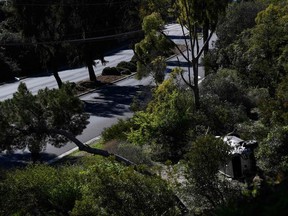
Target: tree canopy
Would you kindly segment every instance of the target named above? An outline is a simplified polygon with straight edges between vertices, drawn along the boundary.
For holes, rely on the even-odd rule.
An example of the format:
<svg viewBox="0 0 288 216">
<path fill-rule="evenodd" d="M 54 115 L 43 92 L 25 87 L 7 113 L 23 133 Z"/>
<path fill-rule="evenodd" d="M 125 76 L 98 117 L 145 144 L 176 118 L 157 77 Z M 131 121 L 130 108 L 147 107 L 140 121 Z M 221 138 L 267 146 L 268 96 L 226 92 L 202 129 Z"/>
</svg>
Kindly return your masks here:
<svg viewBox="0 0 288 216">
<path fill-rule="evenodd" d="M 83 105 L 79 98 L 75 97 L 71 85 L 64 85 L 62 89 L 58 90 L 54 89 L 53 90 L 45 89 L 39 91 L 37 95 L 33 95 L 27 88 L 25 84 L 21 83 L 19 86 L 18 90 L 14 95 L 12 99 L 9 99 L 0 103 L 1 117 L 1 135 L 0 150 L 24 149 L 27 147 L 33 153 L 38 153 L 45 149 L 47 143 L 59 147 L 65 144 L 69 140 L 61 135 L 56 131 L 65 131 L 75 136 L 81 134 L 88 122 L 88 115 L 83 112 Z"/>
<path fill-rule="evenodd" d="M 58 168 L 41 165 L 32 166 L 24 169 L 8 172 L 4 177 L 0 179 L 0 211 L 1 215 L 84 215 L 108 215 L 168 215 L 181 215 L 177 201 L 172 191 L 168 186 L 166 182 L 156 176 L 147 176 L 139 173 L 129 167 L 122 166 L 114 161 L 96 159 L 92 157 L 78 165 L 70 166 L 65 166 Z"/>
</svg>

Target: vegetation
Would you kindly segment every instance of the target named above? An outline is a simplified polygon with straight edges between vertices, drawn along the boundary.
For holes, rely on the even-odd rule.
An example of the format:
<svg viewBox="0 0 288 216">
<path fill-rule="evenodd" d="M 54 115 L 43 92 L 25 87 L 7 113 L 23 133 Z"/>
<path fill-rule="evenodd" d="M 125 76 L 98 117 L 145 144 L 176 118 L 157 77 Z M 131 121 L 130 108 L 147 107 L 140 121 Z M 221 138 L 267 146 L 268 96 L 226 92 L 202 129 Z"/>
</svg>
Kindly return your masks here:
<svg viewBox="0 0 288 216">
<path fill-rule="evenodd" d="M 153 177 L 144 175 L 138 173 L 131 168 L 122 166 L 114 161 L 106 159 L 102 160 L 89 157 L 82 163 L 78 165 L 55 168 L 43 165 L 38 165 L 31 167 L 6 173 L 5 177 L 0 180 L 0 211 L 1 215 L 104 215 L 125 215 L 129 214 L 138 215 L 179 215 L 180 213 L 173 192 L 168 188 L 166 183 L 158 177 Z"/>
<path fill-rule="evenodd" d="M 69 65 L 73 66 L 84 65 L 88 67 L 89 76 L 91 81 L 96 81 L 93 66 L 96 66 L 94 59 L 100 59 L 103 64 L 105 63 L 104 54 L 113 48 L 123 39 L 114 35 L 127 32 L 132 32 L 140 29 L 140 24 L 139 19 L 133 11 L 139 3 L 132 1 L 115 0 L 111 1 L 99 1 L 96 3 L 90 0 L 80 1 L 75 0 L 55 1 L 43 1 L 39 3 L 29 0 L 12 0 L 5 3 L 1 1 L 1 11 L 4 15 L 1 18 L 1 38 L 3 33 L 4 38 L 0 40 L 5 49 L 5 58 L 3 62 L 3 68 L 6 73 L 10 72 L 17 73 L 21 76 L 24 73 L 30 75 L 33 73 L 48 70 L 52 72 L 60 88 L 62 84 L 62 81 L 58 74 L 59 68 Z M 100 42 L 98 37 L 105 37 Z M 130 38 L 131 34 L 127 34 L 126 38 Z M 22 55 L 15 55 L 18 51 Z"/>
<path fill-rule="evenodd" d="M 137 61 L 137 77 L 151 75 L 157 84 L 145 98 L 143 104 L 134 103 L 135 114 L 129 120 L 122 120 L 103 132 L 103 138 L 109 151 L 88 147 L 74 137 L 82 132 L 88 122 L 80 100 L 73 96 L 73 90 L 70 85 L 64 84 L 60 90 L 42 90 L 36 95 L 32 95 L 22 83 L 13 98 L 0 103 L 0 150 L 22 149 L 28 147 L 31 152 L 38 153 L 49 142 L 59 147 L 69 139 L 75 142 L 81 150 L 106 157 L 114 156 L 116 160 L 132 166 L 126 167 L 119 163 L 105 159 L 98 161 L 91 158 L 79 165 L 61 167 L 57 169 L 46 166 L 38 165 L 3 174 L 0 179 L 0 213 L 4 215 L 94 215 L 180 215 L 179 198 L 194 215 L 268 215 L 277 208 L 281 216 L 287 213 L 287 201 L 288 151 L 287 108 L 288 70 L 287 57 L 288 31 L 287 26 L 288 0 L 267 1 L 218 1 L 217 5 L 210 1 L 167 0 L 151 1 L 142 1 L 138 8 L 143 24 L 144 38 L 135 45 L 135 57 Z M 253 173 L 250 181 L 242 182 L 229 180 L 218 172 L 220 167 L 227 164 L 231 159 L 231 148 L 221 139 L 214 136 L 224 136 L 231 133 L 237 134 L 244 139 L 256 139 L 259 145 L 255 152 L 257 172 Z M 169 78 L 165 79 L 165 59 L 174 45 L 190 66 L 186 78 L 183 70 L 177 68 L 172 71 Z M 167 39 L 164 29 L 165 22 L 173 17 L 181 25 L 185 39 L 185 51 Z M 84 38 L 97 36 L 87 34 L 96 22 L 83 12 L 82 4 L 70 13 L 75 15 L 74 29 L 79 29 Z M 77 58 L 91 66 L 95 55 L 91 50 L 93 46 L 84 43 L 76 46 Z M 103 73 L 119 73 L 124 68 L 132 72 L 136 70 L 134 63 L 122 62 L 115 68 L 106 68 Z M 19 67 L 10 54 L 2 50 L 2 65 L 11 70 Z M 47 36 L 63 37 L 58 31 L 66 31 L 66 25 L 62 28 L 62 23 L 43 30 L 51 32 Z M 199 82 L 198 74 L 202 57 L 207 76 Z M 215 47 L 208 51 L 208 43 L 215 31 L 218 37 Z M 63 18 L 68 13 L 63 6 L 56 4 L 48 10 L 63 11 Z M 107 20 L 107 27 L 114 25 L 124 27 L 112 18 L 104 16 Z M 40 31 L 47 20 L 35 20 Z M 58 49 L 62 51 L 62 47 L 52 46 L 54 55 Z M 15 35 L 20 34 L 19 29 L 14 28 Z M 4 35 L 10 32 L 3 27 Z M 144 168 L 136 165 L 147 164 Z M 111 11 L 116 6 L 111 3 Z M 151 173 L 160 173 L 157 177 Z"/>
</svg>

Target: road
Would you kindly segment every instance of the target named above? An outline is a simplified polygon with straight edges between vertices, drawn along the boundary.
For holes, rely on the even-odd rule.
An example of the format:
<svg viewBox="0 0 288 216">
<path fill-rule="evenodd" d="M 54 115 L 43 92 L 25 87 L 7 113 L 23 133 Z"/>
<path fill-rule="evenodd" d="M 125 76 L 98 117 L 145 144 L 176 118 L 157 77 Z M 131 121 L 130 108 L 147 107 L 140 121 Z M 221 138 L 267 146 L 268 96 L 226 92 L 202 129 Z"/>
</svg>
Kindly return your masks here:
<svg viewBox="0 0 288 216">
<path fill-rule="evenodd" d="M 42 73 L 37 76 L 26 78 L 21 80 L 21 82 L 24 82 L 30 91 L 35 94 L 41 89 L 45 87 L 50 88 L 57 88 L 57 84 L 53 75 L 49 74 Z M 106 66 L 99 64 L 94 68 L 96 76 L 101 74 L 104 67 L 108 66 L 111 67 L 116 66 L 119 62 L 124 61 L 130 61 L 133 55 L 133 50 L 129 49 L 125 49 L 114 53 L 105 57 L 105 60 L 109 61 Z M 78 82 L 87 79 L 89 79 L 88 70 L 86 67 L 79 68 L 70 70 L 60 71 L 59 74 L 63 82 Z M 17 90 L 19 82 L 10 83 L 4 84 L 0 86 L 0 101 L 7 99 L 12 97 Z"/>
<path fill-rule="evenodd" d="M 133 99 L 138 93 L 142 91 L 143 87 L 149 85 L 154 85 L 151 77 L 140 80 L 140 81 L 131 77 L 116 83 L 110 86 L 106 86 L 91 93 L 81 96 L 80 99 L 85 103 L 86 111 L 90 114 L 89 123 L 81 135 L 77 137 L 81 142 L 86 142 L 100 135 L 103 130 L 108 127 L 117 122 L 119 118 L 125 119 L 131 117 L 133 114 L 129 107 Z M 57 88 L 57 85 L 53 76 L 38 76 L 40 77 L 27 78 L 21 81 L 25 82 L 29 90 L 36 94 L 38 90 L 44 87 L 53 88 Z M 17 151 L 12 154 L 0 154 L 0 165 L 4 166 L 12 163 L 20 163 L 23 161 L 28 161 L 30 157 L 29 151 Z M 76 145 L 72 143 L 68 143 L 63 147 L 58 149 L 48 144 L 42 155 L 42 160 L 47 161 L 52 159 L 76 147 Z M 80 69 L 70 70 L 60 72 L 60 77 L 65 81 L 76 82 L 88 78 L 88 73 L 86 68 L 78 68 Z M 133 55 L 133 51 L 125 49 L 104 58 L 110 62 L 106 66 L 115 66 L 121 61 L 129 61 Z M 0 86 L 0 101 L 11 97 L 18 87 L 18 83 L 12 83 Z M 173 68 L 179 66 L 179 62 L 184 71 L 187 71 L 188 66 L 183 57 L 179 56 L 171 58 L 167 61 L 168 68 L 172 69 Z M 170 25 L 165 28 L 174 41 L 176 40 L 183 43 L 183 38 L 176 36 L 182 34 L 181 28 L 177 25 Z M 96 74 L 100 74 L 105 66 L 96 66 Z M 204 77 L 204 69 L 200 67 L 199 72 L 200 79 Z"/>
</svg>

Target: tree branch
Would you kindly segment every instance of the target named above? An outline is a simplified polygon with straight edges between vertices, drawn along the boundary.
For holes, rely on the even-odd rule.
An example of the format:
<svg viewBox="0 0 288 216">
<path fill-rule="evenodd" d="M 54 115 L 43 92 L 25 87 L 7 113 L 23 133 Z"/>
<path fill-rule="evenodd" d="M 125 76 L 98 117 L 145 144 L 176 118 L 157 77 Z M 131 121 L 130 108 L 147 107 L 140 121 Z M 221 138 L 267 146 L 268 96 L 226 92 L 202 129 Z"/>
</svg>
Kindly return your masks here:
<svg viewBox="0 0 288 216">
<path fill-rule="evenodd" d="M 56 129 L 50 129 L 46 131 L 51 134 L 57 134 L 61 135 L 65 137 L 77 145 L 80 151 L 84 151 L 95 155 L 99 155 L 104 157 L 108 157 L 111 156 L 115 157 L 116 161 L 125 163 L 127 165 L 136 165 L 136 164 L 129 160 L 119 155 L 110 153 L 107 151 L 100 149 L 95 148 L 91 148 L 90 146 L 83 143 L 79 140 L 72 134 L 64 130 Z"/>
</svg>

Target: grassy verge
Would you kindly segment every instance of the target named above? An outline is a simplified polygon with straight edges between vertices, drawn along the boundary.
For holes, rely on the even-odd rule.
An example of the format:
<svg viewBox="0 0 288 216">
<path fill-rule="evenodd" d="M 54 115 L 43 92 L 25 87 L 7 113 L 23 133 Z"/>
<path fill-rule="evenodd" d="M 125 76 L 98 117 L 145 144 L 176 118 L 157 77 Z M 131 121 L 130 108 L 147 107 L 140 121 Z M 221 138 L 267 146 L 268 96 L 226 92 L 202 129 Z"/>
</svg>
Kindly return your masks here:
<svg viewBox="0 0 288 216">
<path fill-rule="evenodd" d="M 81 162 L 82 158 L 87 156 L 91 156 L 91 154 L 86 152 L 77 150 L 77 151 L 74 152 L 62 158 L 53 164 L 55 166 L 67 165 L 67 164 L 71 165 L 76 164 L 80 162 Z M 93 148 L 104 149 L 104 143 L 102 139 L 96 141 L 90 145 Z"/>
</svg>

